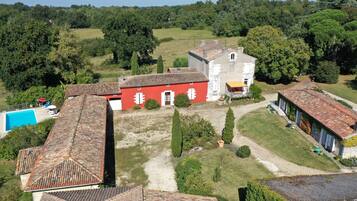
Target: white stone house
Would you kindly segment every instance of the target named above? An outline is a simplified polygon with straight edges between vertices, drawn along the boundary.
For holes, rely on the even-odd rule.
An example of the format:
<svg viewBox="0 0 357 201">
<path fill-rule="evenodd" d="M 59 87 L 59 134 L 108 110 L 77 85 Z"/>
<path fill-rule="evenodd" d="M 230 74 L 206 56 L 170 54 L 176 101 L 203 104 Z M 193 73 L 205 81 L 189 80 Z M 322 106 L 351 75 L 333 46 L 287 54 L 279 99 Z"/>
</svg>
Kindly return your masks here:
<svg viewBox="0 0 357 201">
<path fill-rule="evenodd" d="M 249 87 L 253 84 L 256 58 L 255 58 L 244 53 L 242 47 L 235 49 L 225 47 L 217 41 L 204 41 L 195 49 L 188 52 L 188 64 L 190 68 L 193 68 L 207 76 L 209 80 L 208 87 L 207 101 L 213 101 L 217 100 L 226 94 L 232 97 L 242 97 L 248 95 Z"/>
</svg>

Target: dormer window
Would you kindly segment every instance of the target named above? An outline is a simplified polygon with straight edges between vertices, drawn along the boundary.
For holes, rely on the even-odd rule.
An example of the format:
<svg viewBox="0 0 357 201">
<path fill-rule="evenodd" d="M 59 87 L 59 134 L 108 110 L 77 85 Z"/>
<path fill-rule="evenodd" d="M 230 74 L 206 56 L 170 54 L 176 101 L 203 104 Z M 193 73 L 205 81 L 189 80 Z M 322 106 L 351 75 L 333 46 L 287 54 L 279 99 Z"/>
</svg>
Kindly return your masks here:
<svg viewBox="0 0 357 201">
<path fill-rule="evenodd" d="M 236 59 L 236 54 L 235 53 L 231 53 L 230 56 L 230 61 L 235 61 Z"/>
</svg>

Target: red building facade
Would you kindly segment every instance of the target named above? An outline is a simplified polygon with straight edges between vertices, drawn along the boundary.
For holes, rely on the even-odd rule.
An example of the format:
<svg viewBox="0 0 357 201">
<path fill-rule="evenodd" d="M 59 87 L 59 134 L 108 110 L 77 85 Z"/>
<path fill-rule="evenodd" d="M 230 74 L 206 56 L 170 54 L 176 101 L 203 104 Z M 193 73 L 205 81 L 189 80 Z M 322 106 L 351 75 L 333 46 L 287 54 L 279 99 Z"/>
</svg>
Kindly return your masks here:
<svg viewBox="0 0 357 201">
<path fill-rule="evenodd" d="M 200 103 L 205 102 L 207 98 L 208 80 L 203 74 L 199 73 L 182 73 L 178 74 L 169 74 L 138 76 L 132 77 L 125 81 L 121 84 L 119 84 L 121 93 L 122 110 L 127 110 L 132 108 L 137 105 L 141 107 L 144 107 L 145 102 L 150 99 L 154 99 L 162 106 L 170 106 L 174 105 L 174 98 L 179 94 L 187 94 L 192 103 Z"/>
</svg>

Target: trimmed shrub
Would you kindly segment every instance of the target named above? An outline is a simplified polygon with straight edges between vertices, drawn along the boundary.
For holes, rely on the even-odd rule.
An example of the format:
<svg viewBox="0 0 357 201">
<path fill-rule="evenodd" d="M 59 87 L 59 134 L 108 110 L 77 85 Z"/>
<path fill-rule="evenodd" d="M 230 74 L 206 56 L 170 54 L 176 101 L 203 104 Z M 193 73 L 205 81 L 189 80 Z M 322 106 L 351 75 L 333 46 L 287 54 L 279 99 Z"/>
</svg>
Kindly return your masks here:
<svg viewBox="0 0 357 201">
<path fill-rule="evenodd" d="M 247 188 L 246 201 L 268 201 L 266 200 L 273 201 L 288 201 L 284 198 L 279 194 L 271 190 L 266 186 L 257 182 L 248 182 Z"/>
<path fill-rule="evenodd" d="M 138 73 L 139 66 L 138 61 L 138 56 L 136 52 L 133 52 L 132 55 L 130 62 L 131 71 L 131 75 L 137 75 Z"/>
<path fill-rule="evenodd" d="M 153 99 L 149 99 L 145 102 L 144 106 L 146 109 L 151 110 L 156 109 L 160 107 L 159 103 L 155 100 Z"/>
<path fill-rule="evenodd" d="M 352 157 L 353 158 L 344 159 L 342 159 L 341 158 L 340 163 L 347 167 L 357 167 L 357 159 L 356 157 Z"/>
<path fill-rule="evenodd" d="M 17 156 L 20 149 L 22 149 L 41 145 L 44 143 L 54 123 L 54 119 L 50 119 L 33 126 L 27 126 L 14 129 L 5 136 L 0 142 L 0 159 L 9 160 L 14 160 Z"/>
<path fill-rule="evenodd" d="M 185 94 L 177 94 L 179 95 L 175 96 L 174 104 L 175 106 L 180 108 L 184 107 L 188 107 L 192 104 L 191 103 L 187 95 Z"/>
<path fill-rule="evenodd" d="M 164 69 L 164 66 L 162 57 L 161 54 L 158 58 L 157 63 L 157 73 L 163 73 Z"/>
<path fill-rule="evenodd" d="M 211 148 L 216 146 L 217 136 L 214 128 L 210 122 L 204 119 L 197 115 L 192 115 L 194 116 L 182 116 L 181 119 L 181 127 L 183 138 L 183 150 L 187 151 L 194 147 L 199 146 L 201 146 L 207 148 Z"/>
<path fill-rule="evenodd" d="M 246 158 L 250 156 L 251 152 L 249 146 L 245 145 L 240 147 L 239 147 L 236 152 L 236 155 L 241 158 Z"/>
<path fill-rule="evenodd" d="M 188 58 L 186 57 L 182 57 L 180 58 L 176 58 L 173 63 L 173 67 L 188 67 Z"/>
<path fill-rule="evenodd" d="M 256 85 L 255 86 L 254 84 L 250 86 L 250 93 L 252 98 L 254 99 L 258 99 L 262 98 L 261 92 L 262 94 L 262 89 Z"/>
<path fill-rule="evenodd" d="M 219 166 L 215 168 L 214 171 L 213 178 L 211 179 L 215 182 L 219 182 L 221 179 L 221 167 Z"/>
<path fill-rule="evenodd" d="M 172 152 L 174 157 L 180 157 L 182 152 L 182 149 L 183 139 L 180 120 L 180 116 L 179 112 L 175 109 L 174 114 L 172 120 L 172 133 L 171 146 Z"/>
<path fill-rule="evenodd" d="M 200 172 L 190 173 L 186 178 L 185 185 L 185 193 L 197 195 L 201 195 L 205 196 L 210 195 L 212 194 L 213 188 L 211 184 L 204 180 L 204 179 Z"/>
<path fill-rule="evenodd" d="M 234 135 L 234 121 L 235 119 L 234 114 L 231 108 L 229 108 L 227 112 L 225 122 L 225 126 L 222 133 L 222 139 L 225 143 L 226 144 L 230 144 L 232 142 Z"/>
<path fill-rule="evenodd" d="M 133 106 L 133 110 L 140 110 L 142 108 L 138 105 L 134 105 L 136 106 Z"/>
<path fill-rule="evenodd" d="M 338 81 L 340 70 L 339 66 L 337 66 L 335 62 L 327 61 L 322 61 L 324 62 L 320 62 L 317 68 L 314 73 L 314 77 L 315 81 L 323 83 L 327 83 L 331 84 L 339 82 Z"/>
</svg>

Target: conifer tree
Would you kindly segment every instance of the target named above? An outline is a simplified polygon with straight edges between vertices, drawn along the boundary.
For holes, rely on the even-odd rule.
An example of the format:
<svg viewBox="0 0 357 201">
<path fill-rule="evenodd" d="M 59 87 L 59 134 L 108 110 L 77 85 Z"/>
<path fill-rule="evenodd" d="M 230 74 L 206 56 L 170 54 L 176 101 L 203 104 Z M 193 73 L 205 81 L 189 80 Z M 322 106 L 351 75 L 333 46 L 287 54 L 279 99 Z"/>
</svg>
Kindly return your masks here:
<svg viewBox="0 0 357 201">
<path fill-rule="evenodd" d="M 174 157 L 180 157 L 182 152 L 182 147 L 183 139 L 181 127 L 180 116 L 179 112 L 175 109 L 172 121 L 172 134 L 171 145 L 172 153 Z"/>
<path fill-rule="evenodd" d="M 134 52 L 132 53 L 131 62 L 131 74 L 134 75 L 138 74 L 139 65 L 138 62 L 138 57 L 136 52 Z"/>
<path fill-rule="evenodd" d="M 164 69 L 164 66 L 162 57 L 161 54 L 158 58 L 157 63 L 157 73 L 163 73 Z"/>
<path fill-rule="evenodd" d="M 225 126 L 222 133 L 222 139 L 226 144 L 230 144 L 232 142 L 234 135 L 233 136 L 234 126 L 234 121 L 235 119 L 234 114 L 231 108 L 229 108 L 227 112 L 225 122 Z"/>
</svg>

